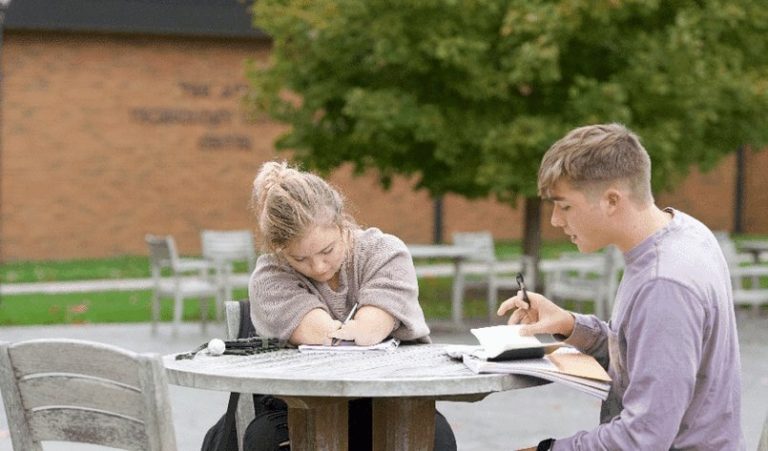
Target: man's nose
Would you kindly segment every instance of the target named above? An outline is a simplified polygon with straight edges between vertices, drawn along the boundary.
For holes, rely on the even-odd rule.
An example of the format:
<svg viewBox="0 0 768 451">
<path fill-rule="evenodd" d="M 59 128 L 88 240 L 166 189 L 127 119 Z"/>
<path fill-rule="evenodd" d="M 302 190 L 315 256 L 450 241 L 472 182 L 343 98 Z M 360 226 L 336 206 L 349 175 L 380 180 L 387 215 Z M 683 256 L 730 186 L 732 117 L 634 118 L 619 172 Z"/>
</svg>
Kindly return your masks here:
<svg viewBox="0 0 768 451">
<path fill-rule="evenodd" d="M 552 226 L 557 227 L 564 227 L 564 222 L 561 217 L 558 213 L 556 208 L 555 208 L 552 213 L 551 218 L 551 222 Z"/>
</svg>

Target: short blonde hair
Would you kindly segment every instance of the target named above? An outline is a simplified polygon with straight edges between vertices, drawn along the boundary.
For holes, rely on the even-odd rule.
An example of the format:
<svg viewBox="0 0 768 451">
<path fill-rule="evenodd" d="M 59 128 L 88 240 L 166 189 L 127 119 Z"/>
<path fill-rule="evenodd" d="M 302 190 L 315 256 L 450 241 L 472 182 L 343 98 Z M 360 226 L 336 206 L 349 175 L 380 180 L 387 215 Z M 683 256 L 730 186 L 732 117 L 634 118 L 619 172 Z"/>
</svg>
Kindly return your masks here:
<svg viewBox="0 0 768 451">
<path fill-rule="evenodd" d="M 345 211 L 345 201 L 341 194 L 322 178 L 312 173 L 289 166 L 287 162 L 277 162 L 273 161 L 264 163 L 254 179 L 251 203 L 255 215 L 264 251 L 279 254 L 296 239 L 300 238 L 310 229 L 315 226 L 325 226 L 338 225 L 345 239 L 351 240 L 351 231 L 359 227 Z"/>
<path fill-rule="evenodd" d="M 540 196 L 547 198 L 555 183 L 562 179 L 567 180 L 576 190 L 585 191 L 617 181 L 625 182 L 629 188 L 631 197 L 638 203 L 653 202 L 650 180 L 651 166 L 650 157 L 637 136 L 623 125 L 613 123 L 587 126 L 574 129 L 551 146 L 542 159 L 538 175 L 538 190 Z"/>
</svg>

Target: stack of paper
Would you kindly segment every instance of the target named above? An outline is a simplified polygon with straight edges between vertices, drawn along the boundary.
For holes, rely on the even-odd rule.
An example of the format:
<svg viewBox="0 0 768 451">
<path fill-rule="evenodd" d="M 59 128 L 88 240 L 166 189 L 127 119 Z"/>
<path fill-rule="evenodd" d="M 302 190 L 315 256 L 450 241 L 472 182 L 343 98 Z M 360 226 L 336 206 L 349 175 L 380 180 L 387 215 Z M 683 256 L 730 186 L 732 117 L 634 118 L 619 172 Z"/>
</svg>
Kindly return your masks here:
<svg viewBox="0 0 768 451">
<path fill-rule="evenodd" d="M 498 373 L 526 375 L 564 384 L 603 400 L 607 398 L 611 380 L 608 374 L 593 357 L 579 352 L 558 341 L 551 335 L 522 336 L 519 332 L 520 326 L 506 325 L 481 328 L 471 330 L 480 343 L 479 347 L 448 348 L 445 352 L 454 357 L 460 355 L 466 366 L 476 373 Z"/>
<path fill-rule="evenodd" d="M 348 341 L 344 340 L 335 345 L 299 345 L 297 349 L 301 352 L 344 352 L 367 351 L 373 350 L 384 351 L 394 351 L 399 345 L 399 339 L 391 338 L 380 343 L 368 346 L 362 346 L 356 345 L 354 341 Z"/>
<path fill-rule="evenodd" d="M 564 384 L 568 386 L 604 400 L 606 399 L 610 388 L 610 377 L 594 358 L 569 348 L 563 348 L 542 358 L 501 361 L 490 361 L 482 359 L 470 354 L 465 354 L 462 359 L 466 366 L 476 373 L 498 373 L 526 375 Z"/>
</svg>

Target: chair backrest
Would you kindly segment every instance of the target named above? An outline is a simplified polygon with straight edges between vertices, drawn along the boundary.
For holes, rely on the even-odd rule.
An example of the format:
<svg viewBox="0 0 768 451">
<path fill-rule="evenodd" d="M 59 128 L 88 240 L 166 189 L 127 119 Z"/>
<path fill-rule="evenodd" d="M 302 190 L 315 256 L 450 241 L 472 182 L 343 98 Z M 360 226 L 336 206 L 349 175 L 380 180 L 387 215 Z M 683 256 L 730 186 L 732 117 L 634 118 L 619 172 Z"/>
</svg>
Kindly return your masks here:
<svg viewBox="0 0 768 451">
<path fill-rule="evenodd" d="M 147 234 L 145 238 L 149 251 L 150 266 L 153 277 L 159 277 L 163 268 L 171 268 L 174 272 L 178 265 L 178 255 L 173 237 L 169 235 L 162 236 L 158 235 Z"/>
<path fill-rule="evenodd" d="M 620 273 L 625 265 L 621 251 L 615 245 L 610 245 L 604 249 L 603 271 L 601 277 L 603 278 L 604 296 L 607 311 L 605 313 L 606 317 L 610 316 L 610 312 L 612 309 L 612 305 L 617 291 L 620 278 Z"/>
<path fill-rule="evenodd" d="M 480 262 L 492 263 L 496 260 L 495 249 L 493 237 L 490 231 L 479 231 L 477 232 L 456 232 L 452 234 L 453 243 L 457 245 L 472 247 L 477 250 L 469 260 Z"/>
<path fill-rule="evenodd" d="M 713 233 L 715 236 L 726 260 L 728 267 L 732 269 L 740 266 L 740 261 L 738 248 L 727 231 L 714 231 Z"/>
<path fill-rule="evenodd" d="M 595 301 L 595 314 L 605 320 L 610 316 L 619 281 L 619 275 L 623 267 L 623 258 L 619 249 L 612 245 L 607 247 L 602 253 L 594 254 L 567 253 L 560 256 L 559 260 L 562 264 L 557 265 L 556 269 L 548 273 L 545 290 L 545 294 L 552 298 L 577 299 L 581 300 L 590 299 Z"/>
<path fill-rule="evenodd" d="M 81 340 L 47 339 L 12 343 L 0 342 L 0 384 L 14 449 L 32 451 L 42 450 L 40 442 L 50 440 L 95 444 L 130 450 L 172 451 L 176 449 L 167 380 L 161 358 L 155 354 L 139 354 L 109 345 Z"/>
<path fill-rule="evenodd" d="M 239 338 L 246 338 L 257 335 L 250 318 L 250 304 L 248 300 L 242 300 L 240 301 L 226 301 L 225 304 L 227 335 L 227 339 L 231 340 Z M 253 400 L 252 396 L 240 396 L 238 403 L 235 417 L 235 421 L 238 438 L 239 449 L 244 449 L 243 444 L 244 433 L 248 426 L 255 416 Z"/>
<path fill-rule="evenodd" d="M 215 261 L 247 261 L 249 271 L 254 269 L 256 261 L 256 254 L 252 232 L 245 230 L 232 230 L 228 231 L 208 230 L 203 230 L 201 233 L 202 253 L 203 257 Z"/>
<path fill-rule="evenodd" d="M 250 302 L 247 300 L 242 300 L 238 301 L 225 301 L 226 329 L 228 339 L 247 338 L 252 337 L 257 335 L 256 331 L 250 318 Z"/>
</svg>

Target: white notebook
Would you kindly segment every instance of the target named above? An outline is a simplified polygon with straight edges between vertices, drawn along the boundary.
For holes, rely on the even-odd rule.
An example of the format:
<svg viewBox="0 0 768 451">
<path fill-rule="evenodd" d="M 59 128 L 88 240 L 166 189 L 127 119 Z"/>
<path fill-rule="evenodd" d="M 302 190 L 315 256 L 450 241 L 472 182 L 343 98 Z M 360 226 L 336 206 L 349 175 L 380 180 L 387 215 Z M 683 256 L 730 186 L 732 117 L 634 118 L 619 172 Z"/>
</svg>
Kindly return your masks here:
<svg viewBox="0 0 768 451">
<path fill-rule="evenodd" d="M 502 360 L 540 358 L 560 347 L 565 345 L 550 334 L 537 334 L 533 336 L 524 336 L 519 333 L 521 325 L 500 325 L 487 327 L 471 329 L 471 332 L 478 340 L 484 351 L 474 354 L 488 360 Z"/>
</svg>

